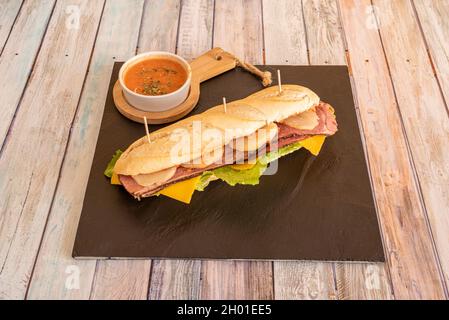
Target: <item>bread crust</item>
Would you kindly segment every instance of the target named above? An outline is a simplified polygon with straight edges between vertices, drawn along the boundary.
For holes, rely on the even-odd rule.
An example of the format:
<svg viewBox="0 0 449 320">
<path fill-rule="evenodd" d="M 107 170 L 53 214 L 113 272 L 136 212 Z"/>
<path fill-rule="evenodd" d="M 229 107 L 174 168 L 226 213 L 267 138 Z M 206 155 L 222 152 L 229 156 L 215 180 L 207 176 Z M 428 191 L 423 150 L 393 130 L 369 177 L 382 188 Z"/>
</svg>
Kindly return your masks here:
<svg viewBox="0 0 449 320">
<path fill-rule="evenodd" d="M 308 88 L 296 85 L 282 85 L 282 94 L 279 94 L 277 86 L 269 87 L 251 95 L 246 98 L 228 103 L 226 113 L 222 105 L 215 106 L 200 114 L 189 117 L 150 134 L 151 143 L 148 143 L 146 135 L 129 146 L 119 159 L 114 168 L 114 173 L 122 175 L 134 175 L 152 173 L 185 163 L 200 157 L 205 153 L 226 145 L 234 139 L 249 135 L 268 124 L 281 121 L 291 116 L 308 110 L 319 104 L 320 98 Z M 200 143 L 191 142 L 200 135 Z M 176 150 L 187 144 L 191 146 L 182 150 Z"/>
</svg>

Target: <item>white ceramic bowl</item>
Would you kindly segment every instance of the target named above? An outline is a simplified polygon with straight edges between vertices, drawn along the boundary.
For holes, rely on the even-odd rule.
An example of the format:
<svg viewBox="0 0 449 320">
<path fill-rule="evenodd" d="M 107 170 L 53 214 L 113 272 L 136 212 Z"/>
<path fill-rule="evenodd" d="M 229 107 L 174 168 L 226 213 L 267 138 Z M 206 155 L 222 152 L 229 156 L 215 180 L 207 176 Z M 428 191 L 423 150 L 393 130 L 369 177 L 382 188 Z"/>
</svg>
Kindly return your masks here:
<svg viewBox="0 0 449 320">
<path fill-rule="evenodd" d="M 158 51 L 152 51 L 137 55 L 125 62 L 122 66 L 119 72 L 119 82 L 122 88 L 124 96 L 128 103 L 137 108 L 144 111 L 157 112 L 165 111 L 175 107 L 185 101 L 189 93 L 192 75 L 191 68 L 188 62 L 180 56 L 168 52 Z M 177 90 L 168 94 L 153 96 L 139 94 L 127 88 L 124 82 L 124 76 L 127 72 L 128 68 L 141 61 L 150 58 L 157 58 L 165 58 L 175 60 L 183 66 L 187 73 L 187 78 L 184 84 Z"/>
</svg>

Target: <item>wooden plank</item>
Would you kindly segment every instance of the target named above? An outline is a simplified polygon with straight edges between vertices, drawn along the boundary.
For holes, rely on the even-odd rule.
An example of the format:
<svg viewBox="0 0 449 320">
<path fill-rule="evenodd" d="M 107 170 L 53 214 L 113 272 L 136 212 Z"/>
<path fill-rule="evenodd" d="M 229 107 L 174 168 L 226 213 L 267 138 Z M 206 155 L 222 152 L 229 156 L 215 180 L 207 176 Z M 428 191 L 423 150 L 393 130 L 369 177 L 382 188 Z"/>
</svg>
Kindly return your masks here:
<svg viewBox="0 0 449 320">
<path fill-rule="evenodd" d="M 152 271 L 149 299 L 199 299 L 200 283 L 201 261 L 197 260 L 192 261 L 164 259 L 155 261 Z M 200 55 L 205 51 L 209 50 L 212 40 L 213 0 L 202 0 L 200 1 L 183 1 L 179 21 L 178 36 L 176 41 L 176 35 L 170 39 L 170 48 L 177 47 L 176 53 L 188 59 L 192 59 Z"/>
<path fill-rule="evenodd" d="M 338 7 L 335 0 L 304 0 L 303 4 L 304 16 L 308 37 L 309 58 L 312 64 L 323 65 L 346 65 L 345 51 L 338 10 Z M 338 299 L 355 299 L 359 298 L 372 299 L 386 299 L 391 298 L 390 293 L 390 283 L 388 277 L 376 277 L 380 284 L 374 288 L 365 286 L 365 283 L 371 283 L 366 281 L 367 270 L 378 270 L 379 274 L 386 275 L 387 271 L 385 265 L 381 265 L 353 263 L 338 263 L 333 266 L 337 271 L 334 276 L 337 284 Z M 352 277 L 345 277 L 348 273 Z M 364 136 L 362 140 L 364 143 Z M 345 290 L 349 288 L 352 290 Z"/>
<path fill-rule="evenodd" d="M 44 34 L 47 27 L 54 4 L 54 0 L 46 1 L 29 1 L 24 4 L 18 16 L 15 24 L 9 36 L 9 41 L 5 46 L 2 54 L 0 58 L 0 90 L 2 93 L 2 98 L 0 101 L 0 146 L 2 146 L 26 84 L 29 77 Z M 5 4 L 12 8 L 11 1 Z M 3 25 L 0 31 L 0 42 L 3 29 Z M 16 4 L 20 4 L 20 1 L 12 1 Z M 0 16 L 0 21 L 4 22 Z M 3 12 L 4 15 L 9 12 Z M 8 23 L 6 18 L 5 23 Z"/>
<path fill-rule="evenodd" d="M 273 298 L 272 263 L 268 262 L 219 261 L 203 261 L 202 268 L 202 276 L 201 299 L 268 299 Z M 263 63 L 262 13 L 260 1 L 231 1 L 215 1 L 214 46 L 218 46 L 233 53 L 240 58 L 253 63 Z M 233 17 L 231 22 L 229 17 Z"/>
<path fill-rule="evenodd" d="M 298 1 L 291 0 L 279 2 L 265 0 L 263 3 L 263 26 L 264 32 L 266 64 L 282 64 L 305 65 L 309 65 L 306 31 L 301 3 L 298 6 Z M 274 298 L 279 299 L 332 299 L 336 298 L 334 279 L 332 264 L 328 263 L 295 262 L 291 261 L 274 261 L 273 273 L 274 281 Z"/>
<path fill-rule="evenodd" d="M 99 264 L 95 273 L 95 278 L 92 288 L 91 299 L 112 300 L 144 300 L 147 298 L 149 277 L 151 265 L 150 263 L 138 260 L 123 260 L 119 261 L 115 260 L 104 260 Z"/>
<path fill-rule="evenodd" d="M 231 261 L 203 261 L 202 274 L 201 299 L 215 299 L 226 300 L 231 299 L 260 300 L 273 299 L 272 263 L 268 262 L 253 262 Z"/>
<path fill-rule="evenodd" d="M 301 3 L 299 1 L 289 0 L 278 2 L 267 0 L 263 0 L 262 4 L 263 12 L 263 24 L 265 47 L 265 59 L 267 64 L 299 64 L 306 65 L 309 63 L 308 58 L 306 32 L 304 23 Z"/>
<path fill-rule="evenodd" d="M 338 295 L 338 299 L 343 300 L 380 300 L 393 299 L 391 289 L 389 276 L 385 267 L 383 264 L 352 264 L 348 263 L 342 264 L 341 263 L 336 265 L 336 282 Z"/>
<path fill-rule="evenodd" d="M 409 145 L 419 181 L 430 225 L 446 282 L 449 283 L 449 248 L 448 244 L 449 226 L 449 153 L 447 149 L 449 134 L 449 119 L 445 103 L 434 75 L 432 66 L 410 1 L 399 0 L 397 1 L 373 1 L 379 10 L 380 31 L 389 65 L 403 123 L 408 139 Z M 402 19 L 396 19 L 398 14 Z M 446 56 L 446 65 L 449 63 Z"/>
<path fill-rule="evenodd" d="M 29 83 L 10 133 L 13 138 L 6 142 L 0 160 L 0 189 L 3 190 L 0 194 L 1 211 L 0 240 L 2 244 L 0 248 L 0 298 L 23 298 L 36 256 L 49 212 L 68 138 L 70 127 L 76 110 L 86 71 L 103 7 L 103 1 L 71 1 L 58 1 Z M 78 7 L 80 15 L 79 25 L 76 19 L 68 19 L 66 9 L 70 4 Z"/>
<path fill-rule="evenodd" d="M 199 296 L 200 284 L 201 262 L 196 260 L 154 260 L 151 278 L 151 284 L 149 294 L 149 299 L 154 300 L 158 299 L 167 300 L 190 299 L 198 299 Z"/>
<path fill-rule="evenodd" d="M 23 1 L 11 0 L 4 0 L 0 5 L 0 53 L 2 53 L 5 44 L 10 34 L 12 28 L 22 5 Z"/>
<path fill-rule="evenodd" d="M 49 218 L 27 296 L 30 299 L 44 299 L 50 297 L 56 299 L 88 299 L 90 294 L 95 271 L 96 261 L 78 260 L 71 259 L 71 254 L 91 164 L 95 148 L 113 64 L 117 61 L 123 61 L 135 54 L 142 12 L 143 0 L 132 6 L 123 1 L 108 1 L 105 6 L 88 73 L 71 134 Z M 99 285 L 110 287 L 113 281 L 119 279 L 121 285 L 124 279 L 107 276 L 112 272 L 109 268 L 114 265 L 114 271 L 122 275 L 127 274 L 122 270 L 128 268 L 136 274 L 142 274 L 150 265 L 144 265 L 142 269 L 138 269 L 137 264 L 131 264 L 121 261 L 114 261 L 108 262 L 100 261 L 98 266 L 94 296 L 99 298 L 103 292 Z M 79 271 L 79 287 L 66 285 L 74 273 Z M 146 277 L 142 278 L 143 282 L 148 281 L 148 271 Z M 134 293 L 133 289 L 123 291 Z"/>
<path fill-rule="evenodd" d="M 340 24 L 337 6 L 335 0 L 303 0 L 304 17 L 307 33 L 307 38 L 310 60 L 310 64 L 315 65 L 324 65 L 328 64 L 337 65 L 345 65 L 346 61 L 344 53 L 344 47 L 342 35 L 340 29 Z"/>
<path fill-rule="evenodd" d="M 232 0 L 228 1 L 222 0 L 216 0 L 215 5 L 215 18 L 214 25 L 213 46 L 222 48 L 227 51 L 231 52 L 241 59 L 251 63 L 263 64 L 263 38 L 261 5 L 260 1 L 252 0 L 247 1 L 243 0 Z"/>
<path fill-rule="evenodd" d="M 449 34 L 449 21 L 447 18 L 449 15 L 449 1 L 445 0 L 436 1 L 426 0 L 422 0 L 418 1 L 413 1 L 424 34 L 434 65 L 437 76 L 441 85 L 442 90 L 447 104 L 449 101 Z"/>
<path fill-rule="evenodd" d="M 399 299 L 416 298 L 443 298 L 444 294 L 437 261 L 432 246 L 432 239 L 427 226 L 425 211 L 420 200 L 417 185 L 410 162 L 400 116 L 397 111 L 395 98 L 378 31 L 375 26 L 375 18 L 369 9 L 371 4 L 369 0 L 358 1 L 350 0 L 340 0 L 340 7 L 346 40 L 350 56 L 352 70 L 359 103 L 360 113 L 365 135 L 370 168 L 378 207 L 378 211 L 393 288 L 394 296 Z"/>
<path fill-rule="evenodd" d="M 164 51 L 175 52 L 176 48 L 176 40 L 178 28 L 180 5 L 180 0 L 154 0 L 145 2 L 144 8 L 144 12 L 138 46 L 138 52 L 140 53 L 153 50 L 156 51 Z"/>
<path fill-rule="evenodd" d="M 335 276 L 336 280 L 337 294 L 339 300 L 389 300 L 394 299 L 392 292 L 391 280 L 386 266 L 382 264 L 371 264 L 349 263 L 336 263 L 335 268 L 336 272 Z"/>
<path fill-rule="evenodd" d="M 210 50 L 212 46 L 212 36 L 214 0 L 187 0 L 183 1 L 180 20 L 177 48 L 177 53 L 181 55 L 188 60 L 192 60 L 206 51 Z"/>
<path fill-rule="evenodd" d="M 304 262 L 283 262 L 275 261 L 273 274 L 274 278 L 275 299 L 288 300 L 333 300 L 337 298 L 335 286 L 335 282 L 332 263 Z"/>
</svg>

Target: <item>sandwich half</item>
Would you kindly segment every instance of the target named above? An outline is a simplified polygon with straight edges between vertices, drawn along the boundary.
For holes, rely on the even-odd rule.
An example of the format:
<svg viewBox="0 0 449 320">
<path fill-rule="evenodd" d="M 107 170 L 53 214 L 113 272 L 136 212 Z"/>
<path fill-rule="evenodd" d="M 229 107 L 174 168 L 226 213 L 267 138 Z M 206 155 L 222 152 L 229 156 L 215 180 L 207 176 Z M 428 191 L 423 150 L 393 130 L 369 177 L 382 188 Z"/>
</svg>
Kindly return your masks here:
<svg viewBox="0 0 449 320">
<path fill-rule="evenodd" d="M 138 199 L 153 196 L 164 195 L 189 204 L 195 190 L 203 191 L 211 181 L 221 180 L 231 185 L 240 184 L 254 185 L 259 183 L 259 179 L 271 162 L 283 156 L 303 148 L 317 156 L 326 137 L 337 133 L 337 124 L 334 109 L 328 104 L 321 101 L 319 97 L 310 89 L 296 85 L 283 85 L 281 94 L 276 87 L 266 88 L 243 99 L 231 102 L 225 106 L 218 105 L 200 114 L 192 116 L 150 134 L 150 139 L 145 136 L 133 143 L 122 153 L 117 153 L 109 165 L 106 174 L 111 177 L 111 183 L 120 184 L 133 196 Z"/>
</svg>

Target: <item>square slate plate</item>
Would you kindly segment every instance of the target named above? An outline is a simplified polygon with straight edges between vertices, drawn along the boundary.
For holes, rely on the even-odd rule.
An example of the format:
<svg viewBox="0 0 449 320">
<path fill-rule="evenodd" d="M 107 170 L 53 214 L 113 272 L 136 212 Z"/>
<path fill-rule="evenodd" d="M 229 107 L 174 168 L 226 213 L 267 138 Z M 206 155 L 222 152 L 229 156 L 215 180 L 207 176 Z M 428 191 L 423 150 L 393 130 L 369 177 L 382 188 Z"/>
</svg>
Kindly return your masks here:
<svg viewBox="0 0 449 320">
<path fill-rule="evenodd" d="M 262 177 L 259 186 L 242 186 L 230 187 L 226 183 L 215 181 L 203 192 L 195 192 L 191 204 L 187 205 L 162 196 L 145 199 L 141 201 L 134 200 L 122 187 L 110 185 L 103 172 L 116 149 L 124 149 L 135 140 L 145 134 L 143 125 L 132 122 L 120 115 L 113 105 L 111 88 L 116 80 L 121 63 L 117 63 L 114 67 L 99 136 L 73 251 L 73 256 L 79 258 L 126 258 L 175 258 L 293 260 L 364 261 L 385 261 L 367 168 L 359 131 L 348 71 L 345 66 L 261 66 L 262 69 L 281 70 L 284 83 L 300 84 L 310 88 L 335 108 L 340 131 L 334 136 L 327 139 L 320 155 L 315 157 L 305 150 L 300 150 L 279 160 L 277 174 Z M 261 89 L 262 85 L 258 79 L 242 70 L 236 69 L 203 83 L 201 87 L 201 98 L 193 113 L 199 113 L 214 105 L 220 104 L 223 96 L 229 101 L 243 98 Z M 152 131 L 160 128 L 152 125 Z"/>
</svg>

